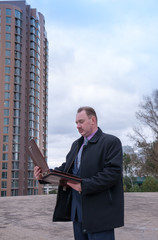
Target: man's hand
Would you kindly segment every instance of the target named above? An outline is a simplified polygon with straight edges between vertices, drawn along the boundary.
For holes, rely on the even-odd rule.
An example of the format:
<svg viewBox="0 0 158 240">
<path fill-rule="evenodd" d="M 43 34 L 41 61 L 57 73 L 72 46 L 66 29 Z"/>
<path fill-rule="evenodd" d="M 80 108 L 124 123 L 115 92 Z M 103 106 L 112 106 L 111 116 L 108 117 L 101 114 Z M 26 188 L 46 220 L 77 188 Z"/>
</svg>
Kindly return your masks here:
<svg viewBox="0 0 158 240">
<path fill-rule="evenodd" d="M 37 180 L 38 180 L 42 179 L 42 171 L 40 167 L 36 166 L 34 168 L 34 175 L 36 179 Z"/>
<path fill-rule="evenodd" d="M 69 186 L 80 193 L 81 193 L 82 188 L 81 190 L 81 184 L 79 183 L 72 183 L 71 181 L 67 181 L 67 185 Z"/>
</svg>

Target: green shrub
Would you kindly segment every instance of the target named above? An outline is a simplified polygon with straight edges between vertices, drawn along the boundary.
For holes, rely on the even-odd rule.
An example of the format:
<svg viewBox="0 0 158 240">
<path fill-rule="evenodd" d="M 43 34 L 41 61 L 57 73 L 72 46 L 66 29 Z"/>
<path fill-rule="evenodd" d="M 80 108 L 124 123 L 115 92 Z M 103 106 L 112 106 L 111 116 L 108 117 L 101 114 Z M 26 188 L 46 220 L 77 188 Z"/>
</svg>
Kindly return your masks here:
<svg viewBox="0 0 158 240">
<path fill-rule="evenodd" d="M 132 187 L 128 190 L 131 192 L 141 192 L 141 188 L 138 184 L 134 184 L 133 187 Z"/>
<path fill-rule="evenodd" d="M 142 183 L 141 188 L 143 192 L 158 192 L 158 180 L 155 178 L 151 176 L 147 176 L 149 177 L 146 177 L 145 181 Z"/>
</svg>

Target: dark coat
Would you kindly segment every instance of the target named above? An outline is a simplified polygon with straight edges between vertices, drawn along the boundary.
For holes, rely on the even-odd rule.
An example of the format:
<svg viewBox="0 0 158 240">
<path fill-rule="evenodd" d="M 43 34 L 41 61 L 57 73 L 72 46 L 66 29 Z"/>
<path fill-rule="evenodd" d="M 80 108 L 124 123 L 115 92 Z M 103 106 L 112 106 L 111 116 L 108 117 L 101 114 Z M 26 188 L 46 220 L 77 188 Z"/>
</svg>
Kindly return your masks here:
<svg viewBox="0 0 158 240">
<path fill-rule="evenodd" d="M 118 227 L 124 226 L 124 197 L 123 193 L 122 172 L 122 148 L 120 140 L 116 137 L 108 134 L 103 133 L 100 128 L 99 128 L 95 135 L 89 140 L 88 145 L 84 146 L 82 154 L 81 162 L 80 167 L 80 175 L 82 179 L 82 190 L 81 194 L 82 202 L 82 221 L 83 231 L 92 233 L 95 232 L 99 232 L 112 229 Z M 73 143 L 71 149 L 66 158 L 66 162 L 62 164 L 62 165 L 59 169 L 63 171 L 72 173 L 73 163 L 79 149 L 83 141 L 83 136 Z M 59 195 L 57 198 L 57 206 L 59 199 Z"/>
</svg>

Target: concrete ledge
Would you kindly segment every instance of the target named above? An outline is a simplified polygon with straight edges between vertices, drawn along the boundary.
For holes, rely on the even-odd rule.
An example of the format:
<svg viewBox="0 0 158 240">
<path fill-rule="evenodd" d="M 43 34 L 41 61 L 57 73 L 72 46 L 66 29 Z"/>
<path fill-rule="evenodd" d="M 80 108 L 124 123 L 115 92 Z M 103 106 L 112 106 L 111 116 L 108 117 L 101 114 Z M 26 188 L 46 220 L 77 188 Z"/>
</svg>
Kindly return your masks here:
<svg viewBox="0 0 158 240">
<path fill-rule="evenodd" d="M 52 223 L 52 214 L 55 204 L 56 199 L 56 195 L 42 195 L 40 196 L 30 196 L 10 197 L 0 198 L 0 239 L 3 240 L 45 240 L 43 239 L 52 240 L 73 240 L 72 223 Z M 116 240 L 158 240 L 158 193 L 125 193 L 125 226 L 121 228 L 115 230 Z"/>
</svg>

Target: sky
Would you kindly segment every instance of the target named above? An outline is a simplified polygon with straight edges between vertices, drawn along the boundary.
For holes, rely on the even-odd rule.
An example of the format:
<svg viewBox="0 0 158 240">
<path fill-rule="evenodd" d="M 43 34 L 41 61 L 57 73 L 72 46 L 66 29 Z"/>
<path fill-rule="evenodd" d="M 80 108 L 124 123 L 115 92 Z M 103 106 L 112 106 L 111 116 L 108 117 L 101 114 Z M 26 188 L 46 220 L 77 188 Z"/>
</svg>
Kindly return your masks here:
<svg viewBox="0 0 158 240">
<path fill-rule="evenodd" d="M 75 125 L 76 111 L 81 106 L 91 106 L 96 110 L 99 121 L 99 127 L 105 132 L 119 137 L 123 145 L 133 145 L 127 135 L 132 132 L 137 123 L 135 114 L 144 95 L 151 95 L 153 90 L 157 88 L 158 64 L 158 0 L 37 0 L 27 0 L 27 4 L 41 12 L 45 17 L 46 30 L 49 43 L 49 89 L 48 93 L 49 97 L 48 112 L 48 161 L 49 167 L 59 166 L 64 161 L 73 141 L 80 137 Z"/>
</svg>

